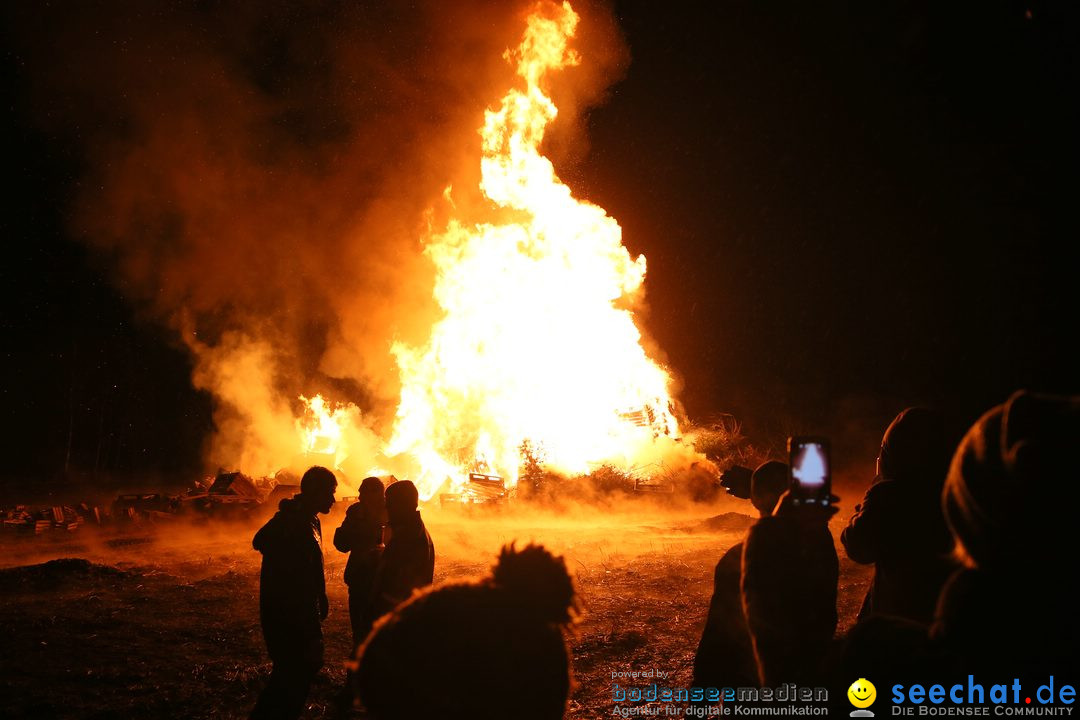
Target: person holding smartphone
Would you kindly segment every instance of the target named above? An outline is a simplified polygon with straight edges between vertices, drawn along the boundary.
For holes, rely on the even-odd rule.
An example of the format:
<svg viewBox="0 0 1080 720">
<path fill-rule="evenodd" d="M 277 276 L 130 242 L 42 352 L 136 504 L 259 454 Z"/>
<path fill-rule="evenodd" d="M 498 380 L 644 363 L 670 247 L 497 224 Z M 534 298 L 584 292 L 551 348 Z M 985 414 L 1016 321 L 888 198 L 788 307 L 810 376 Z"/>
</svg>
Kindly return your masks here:
<svg viewBox="0 0 1080 720">
<path fill-rule="evenodd" d="M 818 680 L 837 625 L 837 600 L 839 564 L 828 521 L 836 511 L 836 497 L 832 495 L 829 444 L 824 438 L 794 437 L 789 439 L 789 486 L 780 499 L 773 514 L 758 521 L 749 531 L 742 553 L 741 599 L 747 626 L 752 641 L 760 686 L 765 687 L 791 682 L 809 684 Z"/>
<path fill-rule="evenodd" d="M 875 573 L 859 615 L 859 621 L 875 614 L 887 614 L 925 623 L 930 623 L 942 587 L 955 567 L 950 557 L 952 543 L 942 510 L 941 495 L 955 443 L 948 435 L 941 414 L 928 408 L 912 407 L 901 412 L 885 430 L 877 462 L 877 475 L 840 537 L 849 558 L 858 563 L 875 565 Z"/>
<path fill-rule="evenodd" d="M 743 612 L 740 590 L 740 583 L 743 546 L 742 541 L 728 549 L 715 566 L 713 590 L 706 622 L 695 656 L 692 687 L 740 687 L 757 685 L 758 675 L 750 637 Z M 769 517 L 788 486 L 789 478 L 788 465 L 778 461 L 766 461 L 754 470 L 744 486 L 747 495 L 762 518 Z"/>
</svg>

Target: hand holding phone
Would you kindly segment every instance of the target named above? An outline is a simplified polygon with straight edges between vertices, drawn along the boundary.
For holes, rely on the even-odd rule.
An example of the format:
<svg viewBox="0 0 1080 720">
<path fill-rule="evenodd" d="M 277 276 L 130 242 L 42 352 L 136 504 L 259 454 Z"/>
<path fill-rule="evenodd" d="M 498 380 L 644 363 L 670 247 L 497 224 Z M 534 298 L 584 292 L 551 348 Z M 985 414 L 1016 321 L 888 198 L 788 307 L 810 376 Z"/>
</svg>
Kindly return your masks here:
<svg viewBox="0 0 1080 720">
<path fill-rule="evenodd" d="M 721 475 L 721 486 L 725 488 L 729 495 L 742 499 L 749 499 L 751 495 L 752 470 L 743 466 L 733 465 Z"/>
</svg>

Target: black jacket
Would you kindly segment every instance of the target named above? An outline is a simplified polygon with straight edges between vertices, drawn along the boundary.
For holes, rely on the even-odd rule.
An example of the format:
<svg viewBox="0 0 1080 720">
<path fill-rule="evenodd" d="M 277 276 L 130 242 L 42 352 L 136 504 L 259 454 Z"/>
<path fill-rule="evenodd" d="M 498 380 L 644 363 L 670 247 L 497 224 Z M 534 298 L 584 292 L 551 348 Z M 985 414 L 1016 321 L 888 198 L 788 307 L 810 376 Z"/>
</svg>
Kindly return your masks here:
<svg viewBox="0 0 1080 720">
<path fill-rule="evenodd" d="M 754 686 L 758 684 L 758 673 L 752 645 L 744 614 L 740 592 L 740 584 L 743 543 L 738 543 L 727 551 L 718 562 L 714 572 L 714 587 L 706 622 L 698 647 L 694 663 L 693 687 L 737 687 Z"/>
<path fill-rule="evenodd" d="M 838 619 L 836 606 L 839 569 L 838 559 L 831 535 L 826 525 L 808 527 L 792 517 L 774 516 L 760 519 L 750 530 L 743 547 L 741 589 L 744 613 L 752 640 L 761 684 L 771 686 L 793 681 L 802 684 L 813 680 L 828 652 Z"/>
<path fill-rule="evenodd" d="M 253 547 L 263 554 L 260 588 L 260 608 L 264 625 L 268 622 L 289 622 L 299 628 L 318 628 L 319 621 L 326 616 L 328 610 L 323 563 L 321 525 L 316 515 L 305 512 L 297 498 L 281 500 L 278 511 L 254 536 Z"/>
<path fill-rule="evenodd" d="M 876 565 L 874 578 L 859 618 L 863 619 L 871 613 L 894 615 L 925 623 L 931 622 L 941 589 L 955 568 L 949 556 L 952 541 L 941 510 L 940 483 L 921 483 L 892 480 L 878 480 L 869 488 L 840 538 L 849 557 L 855 562 Z"/>
<path fill-rule="evenodd" d="M 382 537 L 383 522 L 376 512 L 358 501 L 349 507 L 342 525 L 335 532 L 333 541 L 335 548 L 344 553 L 350 553 L 344 574 L 344 580 L 351 591 L 370 592 L 383 550 Z"/>
<path fill-rule="evenodd" d="M 373 600 L 376 616 L 387 612 L 408 598 L 414 590 L 431 584 L 433 579 L 434 559 L 434 549 L 432 540 L 417 510 L 403 522 L 391 522 L 391 535 L 382 558 L 375 581 Z"/>
</svg>

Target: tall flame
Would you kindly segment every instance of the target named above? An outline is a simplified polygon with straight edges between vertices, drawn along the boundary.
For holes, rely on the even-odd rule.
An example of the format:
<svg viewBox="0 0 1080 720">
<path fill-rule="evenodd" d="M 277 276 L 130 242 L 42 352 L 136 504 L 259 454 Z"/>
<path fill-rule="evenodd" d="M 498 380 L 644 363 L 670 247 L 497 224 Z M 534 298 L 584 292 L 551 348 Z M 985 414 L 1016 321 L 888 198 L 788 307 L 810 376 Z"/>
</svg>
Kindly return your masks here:
<svg viewBox="0 0 1080 720">
<path fill-rule="evenodd" d="M 513 63 L 524 86 L 509 90 L 497 108 L 486 111 L 482 134 L 481 192 L 515 222 L 468 224 L 454 216 L 443 231 L 428 238 L 425 251 L 437 269 L 434 297 L 445 313 L 424 347 L 393 345 L 403 388 L 387 455 L 409 455 L 417 464 L 414 475 L 423 497 L 430 497 L 446 482 L 459 486 L 470 469 L 495 473 L 516 482 L 522 442 L 542 448 L 546 465 L 563 473 L 585 472 L 598 463 L 609 462 L 629 467 L 657 456 L 657 445 L 679 434 L 669 395 L 670 375 L 647 356 L 627 301 L 641 291 L 646 269 L 645 257 L 632 258 L 621 242 L 621 226 L 600 207 L 574 198 L 540 150 L 545 131 L 559 111 L 544 90 L 547 74 L 579 63 L 578 55 L 568 47 L 579 16 L 566 4 L 539 6 L 529 18 L 521 44 L 504 56 Z"/>
<path fill-rule="evenodd" d="M 299 398 L 304 405 L 303 415 L 294 422 L 301 439 L 302 452 L 309 455 L 325 455 L 332 464 L 332 467 L 339 467 L 348 454 L 347 444 L 344 435 L 345 428 L 357 422 L 359 418 L 359 409 L 354 405 L 326 401 L 320 393 L 309 399 L 301 394 Z"/>
</svg>

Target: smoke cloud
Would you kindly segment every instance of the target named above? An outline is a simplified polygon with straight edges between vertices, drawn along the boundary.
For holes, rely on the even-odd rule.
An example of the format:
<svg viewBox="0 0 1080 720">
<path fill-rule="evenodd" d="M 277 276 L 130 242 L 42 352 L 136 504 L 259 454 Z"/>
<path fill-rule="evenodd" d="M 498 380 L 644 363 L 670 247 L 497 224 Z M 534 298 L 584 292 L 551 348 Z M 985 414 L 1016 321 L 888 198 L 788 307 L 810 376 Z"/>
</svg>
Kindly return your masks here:
<svg viewBox="0 0 1080 720">
<path fill-rule="evenodd" d="M 193 384 L 214 395 L 217 435 L 207 442 L 206 463 L 267 473 L 283 462 L 280 447 L 291 447 L 300 394 L 324 393 L 362 408 L 364 426 L 351 445 L 373 449 L 386 434 L 398 399 L 397 369 L 389 348 L 394 341 L 422 345 L 438 311 L 431 297 L 433 269 L 421 242 L 445 187 L 453 184 L 455 204 L 477 203 L 482 116 L 513 83 L 513 68 L 501 55 L 519 41 L 531 3 L 431 2 L 310 4 L 174 3 L 152 8 L 141 2 L 113 3 L 105 7 L 32 5 L 11 9 L 35 120 L 54 138 L 77 147 L 83 166 L 71 214 L 71 231 L 97 249 L 121 292 L 154 320 L 170 326 L 194 358 Z M 574 5 L 583 18 L 576 45 L 587 62 L 562 74 L 552 91 L 561 113 L 547 143 L 555 162 L 573 163 L 583 156 L 582 116 L 626 66 L 627 52 L 608 7 Z"/>
</svg>

